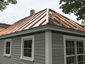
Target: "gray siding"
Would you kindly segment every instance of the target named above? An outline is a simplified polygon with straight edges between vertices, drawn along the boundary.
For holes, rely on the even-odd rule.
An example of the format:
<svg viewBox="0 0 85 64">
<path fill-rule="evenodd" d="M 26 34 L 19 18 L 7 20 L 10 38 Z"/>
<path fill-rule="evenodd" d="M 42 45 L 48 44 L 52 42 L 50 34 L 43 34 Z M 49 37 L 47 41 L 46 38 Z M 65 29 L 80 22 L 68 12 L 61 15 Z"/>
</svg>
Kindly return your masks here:
<svg viewBox="0 0 85 64">
<path fill-rule="evenodd" d="M 35 58 L 35 64 L 45 64 L 45 33 L 43 34 L 39 34 L 39 33 L 35 35 L 35 40 L 36 44 L 35 42 L 35 46 L 34 50 L 35 48 L 35 54 L 34 52 L 35 56 L 34 54 Z"/>
<path fill-rule="evenodd" d="M 53 63 L 51 64 L 58 64 L 56 63 L 60 64 L 64 64 L 64 47 L 63 38 L 63 34 L 55 32 L 52 32 L 52 55 L 53 61 L 52 59 Z"/>
<path fill-rule="evenodd" d="M 45 33 L 44 32 L 42 33 L 38 33 L 34 34 L 35 38 L 34 49 L 34 61 L 21 60 L 20 58 L 21 50 L 21 37 L 23 36 L 19 37 L 15 37 L 11 38 L 12 40 L 12 44 L 11 57 L 9 57 L 3 56 L 4 50 L 4 40 L 6 39 L 0 40 L 0 64 L 45 64 Z M 29 36 L 29 35 L 28 34 L 28 36 Z"/>
</svg>

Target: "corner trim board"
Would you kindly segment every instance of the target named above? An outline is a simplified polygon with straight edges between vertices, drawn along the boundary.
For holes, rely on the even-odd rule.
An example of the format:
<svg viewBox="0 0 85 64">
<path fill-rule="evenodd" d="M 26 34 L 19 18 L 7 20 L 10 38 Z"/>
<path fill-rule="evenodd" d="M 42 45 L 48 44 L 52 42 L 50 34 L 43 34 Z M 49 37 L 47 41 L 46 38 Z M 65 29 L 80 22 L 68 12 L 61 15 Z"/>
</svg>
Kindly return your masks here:
<svg viewBox="0 0 85 64">
<path fill-rule="evenodd" d="M 52 32 L 49 30 L 48 29 L 45 33 L 45 64 L 52 64 Z"/>
</svg>

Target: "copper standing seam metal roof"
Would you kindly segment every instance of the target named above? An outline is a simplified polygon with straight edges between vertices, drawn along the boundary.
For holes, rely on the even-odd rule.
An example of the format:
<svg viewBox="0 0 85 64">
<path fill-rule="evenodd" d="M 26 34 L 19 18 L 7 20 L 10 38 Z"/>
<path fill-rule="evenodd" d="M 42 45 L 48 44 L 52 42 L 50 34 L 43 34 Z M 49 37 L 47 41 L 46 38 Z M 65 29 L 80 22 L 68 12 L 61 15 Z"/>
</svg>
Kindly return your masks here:
<svg viewBox="0 0 85 64">
<path fill-rule="evenodd" d="M 79 24 L 71 20 L 56 12 L 50 9 L 47 9 L 43 10 L 39 12 L 34 14 L 34 15 L 26 17 L 27 18 L 22 19 L 10 26 L 6 29 L 0 32 L 0 35 L 3 35 L 13 33 L 15 32 L 24 30 L 29 29 L 34 27 L 43 26 L 41 25 L 51 24 L 55 25 L 59 27 L 59 26 L 67 28 L 76 30 L 85 32 L 85 28 Z"/>
</svg>

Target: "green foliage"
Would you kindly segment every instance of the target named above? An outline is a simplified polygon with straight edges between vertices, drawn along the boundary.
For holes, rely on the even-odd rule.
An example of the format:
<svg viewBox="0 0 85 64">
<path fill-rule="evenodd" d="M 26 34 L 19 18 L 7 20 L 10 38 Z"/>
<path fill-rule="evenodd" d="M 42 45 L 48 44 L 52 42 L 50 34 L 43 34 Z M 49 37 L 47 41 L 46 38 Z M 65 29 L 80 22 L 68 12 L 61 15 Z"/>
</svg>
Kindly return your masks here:
<svg viewBox="0 0 85 64">
<path fill-rule="evenodd" d="M 2 11 L 7 8 L 8 5 L 11 4 L 16 4 L 18 2 L 15 0 L 0 0 L 0 11 Z"/>
<path fill-rule="evenodd" d="M 81 24 L 85 26 L 85 20 L 82 20 Z"/>
<path fill-rule="evenodd" d="M 75 13 L 73 14 L 77 16 L 77 20 L 82 20 L 80 19 L 84 20 L 85 18 L 85 0 L 60 0 L 61 7 L 60 5 L 60 7 L 65 14 Z"/>
</svg>

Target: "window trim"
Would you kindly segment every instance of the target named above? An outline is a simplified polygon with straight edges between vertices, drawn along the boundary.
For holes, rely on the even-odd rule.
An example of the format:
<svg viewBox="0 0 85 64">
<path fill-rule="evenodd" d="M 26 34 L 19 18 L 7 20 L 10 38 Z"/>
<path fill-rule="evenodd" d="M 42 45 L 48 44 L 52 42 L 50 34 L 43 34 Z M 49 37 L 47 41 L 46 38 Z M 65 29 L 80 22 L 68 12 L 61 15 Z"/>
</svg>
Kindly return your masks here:
<svg viewBox="0 0 85 64">
<path fill-rule="evenodd" d="M 12 39 L 6 39 L 4 42 L 4 54 L 2 55 L 7 56 L 9 56 L 7 57 L 11 56 L 11 51 L 12 43 Z M 9 40 L 10 44 L 10 54 L 6 54 L 6 44 Z"/>
<path fill-rule="evenodd" d="M 73 40 L 83 41 L 84 46 L 85 44 L 85 38 L 81 37 L 72 36 L 66 35 L 63 36 L 64 49 L 64 64 L 66 64 L 66 46 L 65 42 L 67 39 L 70 40 L 68 39 Z M 83 56 L 85 53 L 85 46 L 84 49 L 84 53 Z"/>
<path fill-rule="evenodd" d="M 21 40 L 21 54 L 20 59 L 32 61 L 34 60 L 34 36 L 24 36 L 26 37 L 22 37 Z M 32 57 L 27 57 L 23 56 L 23 44 L 24 44 L 23 40 L 27 39 L 26 40 L 31 38 L 32 40 Z"/>
</svg>

